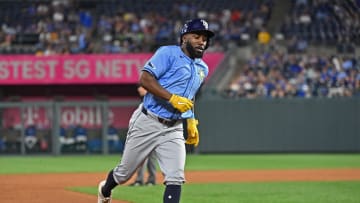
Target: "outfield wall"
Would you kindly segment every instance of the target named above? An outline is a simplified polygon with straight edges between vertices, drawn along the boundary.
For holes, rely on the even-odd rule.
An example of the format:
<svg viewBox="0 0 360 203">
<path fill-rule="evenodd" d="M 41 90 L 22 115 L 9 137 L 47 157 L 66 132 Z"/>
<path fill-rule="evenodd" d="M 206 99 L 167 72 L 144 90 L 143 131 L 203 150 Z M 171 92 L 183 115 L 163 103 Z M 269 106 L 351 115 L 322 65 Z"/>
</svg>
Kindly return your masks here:
<svg viewBox="0 0 360 203">
<path fill-rule="evenodd" d="M 238 100 L 224 100 L 220 99 L 206 100 L 199 101 L 197 105 L 197 112 L 200 122 L 199 128 L 201 135 L 201 143 L 198 150 L 205 153 L 216 152 L 360 152 L 360 99 L 350 99 L 340 98 L 338 99 L 310 99 Z"/>
<path fill-rule="evenodd" d="M 199 99 L 196 105 L 196 114 L 199 120 L 200 144 L 194 152 L 207 153 L 281 152 L 360 152 L 360 99 L 314 99 L 232 100 L 212 99 Z M 137 99 L 128 101 L 104 102 L 16 102 L 0 103 L 0 117 L 2 121 L 0 128 L 0 154 L 38 154 L 89 153 L 102 154 L 122 152 L 126 134 L 128 120 L 139 102 Z M 85 143 L 70 143 L 66 140 L 62 144 L 63 138 L 76 137 L 79 131 L 76 130 L 79 125 L 85 128 L 87 139 Z M 32 147 L 28 147 L 28 143 L 24 141 L 30 135 L 36 135 L 38 143 Z M 37 132 L 28 129 L 33 125 L 37 126 Z M 117 132 L 110 131 L 107 126 L 117 128 Z M 115 141 L 109 138 L 114 134 L 117 138 Z M 77 148 L 84 144 L 85 148 Z"/>
</svg>

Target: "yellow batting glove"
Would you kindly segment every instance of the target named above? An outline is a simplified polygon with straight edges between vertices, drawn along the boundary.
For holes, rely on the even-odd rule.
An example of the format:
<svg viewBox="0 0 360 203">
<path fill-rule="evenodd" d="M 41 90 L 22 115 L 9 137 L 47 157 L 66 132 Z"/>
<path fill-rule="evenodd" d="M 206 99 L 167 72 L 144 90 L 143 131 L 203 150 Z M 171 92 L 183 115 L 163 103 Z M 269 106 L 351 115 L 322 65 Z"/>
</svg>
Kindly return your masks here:
<svg viewBox="0 0 360 203">
<path fill-rule="evenodd" d="M 193 107 L 193 102 L 190 100 L 184 97 L 182 97 L 178 95 L 172 94 L 172 95 L 169 101 L 174 108 L 178 110 L 182 113 L 183 113 L 189 110 Z"/>
<path fill-rule="evenodd" d="M 194 145 L 196 147 L 198 146 L 199 142 L 199 133 L 197 128 L 198 122 L 198 120 L 193 118 L 189 118 L 191 119 L 187 119 L 187 131 L 188 135 L 185 143 L 187 144 Z"/>
</svg>

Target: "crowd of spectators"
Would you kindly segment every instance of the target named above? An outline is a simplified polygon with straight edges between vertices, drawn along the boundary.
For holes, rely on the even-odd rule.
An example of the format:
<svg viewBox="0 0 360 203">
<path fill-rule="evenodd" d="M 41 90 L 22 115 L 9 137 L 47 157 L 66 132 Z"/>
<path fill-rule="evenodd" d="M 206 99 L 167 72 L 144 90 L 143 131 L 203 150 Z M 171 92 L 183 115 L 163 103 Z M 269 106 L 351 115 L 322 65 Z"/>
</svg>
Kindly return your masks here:
<svg viewBox="0 0 360 203">
<path fill-rule="evenodd" d="M 231 44 L 238 43 L 243 35 L 249 38 L 256 38 L 256 33 L 265 26 L 271 15 L 272 0 L 259 0 L 255 1 L 249 0 L 241 1 L 225 0 L 221 1 L 213 0 L 200 0 L 195 2 L 190 0 L 178 1 L 159 0 L 155 1 L 119 0 L 108 0 L 104 1 L 96 0 L 87 1 L 75 0 L 38 0 L 36 1 L 0 1 L 0 22 L 1 26 L 0 35 L 0 48 L 3 53 L 35 53 L 39 55 L 66 54 L 93 53 L 112 53 L 145 52 L 152 51 L 160 45 L 178 43 L 180 30 L 185 20 L 198 17 L 208 20 L 210 29 L 214 30 L 217 35 L 208 51 L 225 51 Z M 15 49 L 17 44 L 22 45 L 20 50 Z"/>
<path fill-rule="evenodd" d="M 343 53 L 346 52 L 354 52 L 355 45 L 360 45 L 360 0 L 355 0 L 295 0 L 291 2 L 291 8 L 280 28 L 280 32 L 289 42 L 291 51 L 303 51 L 307 44 L 324 45 L 334 45 L 338 46 L 338 51 Z"/>
<path fill-rule="evenodd" d="M 224 93 L 226 97 L 231 98 L 323 98 L 346 97 L 360 96 L 360 57 L 353 55 L 331 55 L 327 56 L 323 54 L 318 55 L 314 54 L 303 53 L 293 54 L 286 51 L 274 50 L 276 51 L 266 52 L 259 54 L 255 54 L 239 69 L 241 70 L 233 79 L 229 84 Z"/>
<path fill-rule="evenodd" d="M 268 40 L 268 37 L 259 38 L 259 42 L 264 41 L 270 41 L 265 44 L 265 49 L 255 51 L 245 64 L 238 68 L 239 72 L 233 77 L 228 86 L 223 93 L 225 97 L 232 98 L 319 98 L 352 97 L 360 96 L 360 57 L 355 54 L 356 46 L 360 45 L 360 0 L 354 0 L 342 1 L 340 0 L 296 0 L 291 2 L 291 8 L 288 16 L 280 28 L 283 36 L 286 40 L 285 48 L 280 48 L 279 45 Z M 328 54 L 323 54 L 319 53 L 313 54 L 307 51 L 310 44 L 315 45 L 336 45 L 337 53 Z"/>
<path fill-rule="evenodd" d="M 217 34 L 208 51 L 225 51 L 233 46 L 256 39 L 260 36 L 266 43 L 275 33 L 267 33 L 267 25 L 271 17 L 272 11 L 276 2 L 272 0 L 249 0 L 239 1 L 225 0 L 221 1 L 213 0 L 199 0 L 195 2 L 190 0 L 176 1 L 159 0 L 155 1 L 145 0 L 108 0 L 104 1 L 96 0 L 85 1 L 79 0 L 40 0 L 18 1 L 2 0 L 0 4 L 0 25 L 0 54 L 13 54 L 36 53 L 41 55 L 91 53 L 112 53 L 145 52 L 154 51 L 159 45 L 179 43 L 179 31 L 185 20 L 197 17 L 207 19 L 209 23 L 210 29 L 214 30 Z M 280 34 L 287 40 L 290 51 L 304 51 L 309 44 L 337 45 L 340 52 L 353 52 L 355 46 L 360 44 L 360 0 L 294 0 L 283 22 L 279 24 Z"/>
<path fill-rule="evenodd" d="M 151 52 L 161 45 L 179 43 L 179 31 L 184 21 L 196 17 L 208 19 L 210 29 L 217 33 L 208 51 L 225 51 L 235 44 L 240 43 L 242 39 L 253 39 L 266 45 L 272 41 L 272 37 L 266 28 L 271 16 L 274 2 L 270 0 L 247 0 L 241 1 L 225 0 L 221 1 L 213 0 L 199 0 L 195 2 L 190 0 L 177 1 L 159 0 L 155 1 L 145 0 L 108 0 L 104 1 L 96 0 L 85 1 L 77 0 L 59 0 L 7 1 L 0 1 L 0 54 L 33 54 L 42 55 L 96 53 L 122 53 Z M 358 93 L 359 87 L 359 58 L 349 58 L 336 55 L 330 56 L 317 56 L 309 55 L 305 51 L 309 43 L 318 42 L 328 44 L 336 44 L 343 49 L 352 49 L 355 45 L 360 43 L 360 0 L 296 0 L 291 2 L 291 8 L 281 27 L 281 32 L 288 43 L 288 52 L 284 53 L 278 51 L 255 54 L 243 68 L 239 76 L 232 81 L 226 92 L 227 97 L 256 97 L 260 96 L 271 97 L 321 97 L 350 96 Z"/>
</svg>

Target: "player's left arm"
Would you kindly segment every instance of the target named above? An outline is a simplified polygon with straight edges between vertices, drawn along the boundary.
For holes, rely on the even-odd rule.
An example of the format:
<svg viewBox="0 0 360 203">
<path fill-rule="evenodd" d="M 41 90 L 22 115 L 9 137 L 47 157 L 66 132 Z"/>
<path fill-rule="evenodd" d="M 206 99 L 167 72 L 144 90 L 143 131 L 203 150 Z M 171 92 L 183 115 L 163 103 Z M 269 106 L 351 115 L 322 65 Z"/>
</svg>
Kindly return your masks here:
<svg viewBox="0 0 360 203">
<path fill-rule="evenodd" d="M 199 132 L 197 127 L 199 123 L 199 122 L 195 117 L 195 113 L 194 108 L 193 106 L 192 111 L 193 113 L 191 118 L 186 119 L 187 125 L 187 135 L 188 135 L 185 143 L 188 144 L 193 145 L 196 147 L 198 146 L 199 142 Z M 195 98 L 199 96 L 201 87 L 203 86 L 203 83 L 202 83 L 193 100 L 195 106 Z"/>
</svg>

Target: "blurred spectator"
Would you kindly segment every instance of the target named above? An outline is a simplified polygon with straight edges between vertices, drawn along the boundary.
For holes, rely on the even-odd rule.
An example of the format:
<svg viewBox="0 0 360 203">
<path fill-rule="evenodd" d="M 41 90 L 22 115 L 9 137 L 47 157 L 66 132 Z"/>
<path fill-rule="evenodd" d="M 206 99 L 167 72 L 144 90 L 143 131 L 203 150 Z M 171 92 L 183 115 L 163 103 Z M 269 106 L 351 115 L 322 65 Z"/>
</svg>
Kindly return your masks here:
<svg viewBox="0 0 360 203">
<path fill-rule="evenodd" d="M 120 139 L 118 129 L 111 125 L 108 127 L 107 136 L 108 144 L 110 152 L 122 152 L 123 150 L 123 144 Z"/>
<path fill-rule="evenodd" d="M 85 10 L 81 10 L 79 13 L 79 18 L 80 24 L 87 28 L 91 28 L 93 24 L 93 17 L 92 17 L 90 12 Z"/>
<path fill-rule="evenodd" d="M 29 125 L 25 130 L 25 145 L 26 149 L 31 150 L 36 150 L 38 142 L 37 131 L 36 126 L 34 125 Z"/>
<path fill-rule="evenodd" d="M 72 136 L 71 134 L 67 133 L 66 129 L 63 127 L 61 127 L 60 130 L 59 139 L 61 147 L 61 151 L 64 152 L 66 152 L 73 151 L 75 146 L 75 140 Z"/>
<path fill-rule="evenodd" d="M 258 43 L 260 43 L 262 45 L 266 45 L 270 42 L 271 36 L 269 32 L 264 28 L 262 28 L 258 34 L 257 37 Z"/>
<path fill-rule="evenodd" d="M 302 53 L 306 52 L 306 51 L 308 47 L 308 41 L 303 38 L 299 38 L 295 36 L 292 37 L 292 38 L 287 41 L 287 49 L 289 53 Z"/>
<path fill-rule="evenodd" d="M 113 141 L 115 142 L 119 141 L 119 138 L 118 131 L 114 126 L 110 125 L 108 128 L 107 134 L 108 133 L 107 137 L 109 141 Z"/>
<path fill-rule="evenodd" d="M 75 149 L 78 151 L 86 151 L 87 147 L 88 133 L 87 129 L 82 126 L 79 123 L 73 130 L 74 137 L 75 139 Z"/>
</svg>

